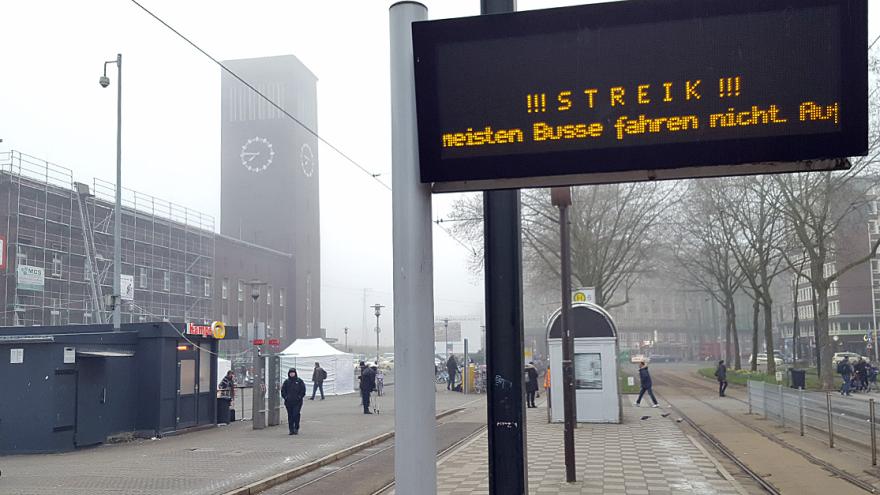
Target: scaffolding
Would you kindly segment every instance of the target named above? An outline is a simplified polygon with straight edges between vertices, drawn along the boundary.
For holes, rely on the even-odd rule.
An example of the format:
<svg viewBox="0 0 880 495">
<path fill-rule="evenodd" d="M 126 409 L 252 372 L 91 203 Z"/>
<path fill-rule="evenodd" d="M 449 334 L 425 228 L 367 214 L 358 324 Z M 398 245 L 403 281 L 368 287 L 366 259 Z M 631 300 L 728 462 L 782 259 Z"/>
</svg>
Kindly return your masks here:
<svg viewBox="0 0 880 495">
<path fill-rule="evenodd" d="M 5 302 L 0 324 L 7 326 L 86 324 L 110 321 L 109 304 L 104 303 L 104 296 L 113 293 L 113 235 L 115 184 L 96 179 L 91 184 L 75 183 L 70 169 L 14 151 L 0 153 L 0 209 L 6 218 L 6 240 L 7 268 L 2 274 L 2 297 Z M 122 322 L 168 321 L 205 323 L 213 320 L 212 300 L 215 238 L 213 217 L 133 190 L 122 188 L 122 275 L 133 284 L 133 299 L 123 301 Z"/>
</svg>

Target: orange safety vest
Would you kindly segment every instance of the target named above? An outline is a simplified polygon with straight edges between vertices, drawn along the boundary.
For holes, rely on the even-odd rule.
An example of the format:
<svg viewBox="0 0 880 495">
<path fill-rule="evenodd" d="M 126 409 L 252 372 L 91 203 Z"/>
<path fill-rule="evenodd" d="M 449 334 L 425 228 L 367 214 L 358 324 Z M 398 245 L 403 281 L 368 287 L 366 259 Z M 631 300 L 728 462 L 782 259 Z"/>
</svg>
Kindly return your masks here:
<svg viewBox="0 0 880 495">
<path fill-rule="evenodd" d="M 546 389 L 550 389 L 551 385 L 550 371 L 551 370 L 547 369 L 545 375 L 544 384 L 544 388 Z"/>
</svg>

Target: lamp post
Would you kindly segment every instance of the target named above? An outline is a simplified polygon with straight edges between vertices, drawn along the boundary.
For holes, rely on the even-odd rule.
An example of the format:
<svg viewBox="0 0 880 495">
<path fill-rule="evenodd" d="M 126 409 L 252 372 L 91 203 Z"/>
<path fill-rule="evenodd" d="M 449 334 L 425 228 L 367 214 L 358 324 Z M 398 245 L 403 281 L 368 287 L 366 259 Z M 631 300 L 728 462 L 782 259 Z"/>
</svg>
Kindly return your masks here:
<svg viewBox="0 0 880 495">
<path fill-rule="evenodd" d="M 348 340 L 347 342 L 348 336 L 348 334 L 349 328 L 347 327 L 344 328 L 345 342 L 345 346 L 346 352 L 350 352 L 350 350 L 348 346 Z"/>
<path fill-rule="evenodd" d="M 373 305 L 374 311 L 376 318 L 376 326 L 375 330 L 376 334 L 376 359 L 375 363 L 378 368 L 379 362 L 379 333 L 380 335 L 379 319 L 381 312 L 381 308 L 385 307 L 377 303 Z"/>
<path fill-rule="evenodd" d="M 448 364 L 449 360 L 448 329 L 448 324 L 449 320 L 448 318 L 444 318 L 445 338 L 445 349 L 444 347 L 445 353 L 446 361 Z"/>
<path fill-rule="evenodd" d="M 100 85 L 105 88 L 109 86 L 110 81 L 107 75 L 107 64 L 117 64 L 117 130 L 116 173 L 114 224 L 114 256 L 113 260 L 114 268 L 112 303 L 113 313 L 113 330 L 119 330 L 121 322 L 121 216 L 121 196 L 122 192 L 121 175 L 121 98 L 122 94 L 121 83 L 121 54 L 117 54 L 116 60 L 104 62 L 104 73 L 99 80 Z"/>
<path fill-rule="evenodd" d="M 266 427 L 267 421 L 267 411 L 265 402 L 266 396 L 266 368 L 262 352 L 262 345 L 255 345 L 254 352 L 254 360 L 253 364 L 255 377 L 255 381 L 252 396 L 252 425 L 253 429 L 262 429 Z M 261 338 L 258 334 L 258 300 L 260 296 L 260 287 L 266 283 L 257 280 L 246 283 L 251 287 L 251 296 L 253 303 L 253 324 L 254 340 Z M 263 335 L 264 339 L 268 336 Z"/>
</svg>

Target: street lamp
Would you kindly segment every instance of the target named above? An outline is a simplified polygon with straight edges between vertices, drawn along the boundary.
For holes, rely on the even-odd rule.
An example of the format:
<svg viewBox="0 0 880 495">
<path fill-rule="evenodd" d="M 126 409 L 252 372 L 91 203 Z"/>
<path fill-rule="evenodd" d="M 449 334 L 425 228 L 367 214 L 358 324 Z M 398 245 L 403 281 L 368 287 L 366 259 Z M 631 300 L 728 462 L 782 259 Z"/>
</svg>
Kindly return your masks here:
<svg viewBox="0 0 880 495">
<path fill-rule="evenodd" d="M 105 61 L 103 74 L 99 80 L 99 84 L 105 88 L 109 86 L 110 80 L 107 76 L 107 64 L 116 64 L 118 72 L 117 77 L 117 132 L 116 175 L 114 223 L 114 271 L 112 300 L 113 316 L 113 330 L 119 330 L 121 322 L 121 216 L 121 197 L 122 193 L 121 174 L 121 98 L 122 94 L 121 83 L 121 54 L 118 54 L 116 60 Z"/>
<path fill-rule="evenodd" d="M 345 346 L 346 352 L 350 352 L 348 345 L 347 338 L 348 340 L 348 334 L 349 328 L 347 327 L 344 328 L 345 342 Z"/>
<path fill-rule="evenodd" d="M 379 333 L 380 335 L 379 318 L 381 313 L 380 309 L 385 307 L 377 303 L 373 305 L 374 311 L 376 318 L 376 352 L 377 352 L 376 357 L 376 361 L 375 361 L 377 368 L 379 364 Z"/>
<path fill-rule="evenodd" d="M 449 360 L 448 329 L 448 324 L 449 320 L 448 318 L 444 318 L 445 340 L 445 351 L 446 361 L 448 364 Z"/>
</svg>

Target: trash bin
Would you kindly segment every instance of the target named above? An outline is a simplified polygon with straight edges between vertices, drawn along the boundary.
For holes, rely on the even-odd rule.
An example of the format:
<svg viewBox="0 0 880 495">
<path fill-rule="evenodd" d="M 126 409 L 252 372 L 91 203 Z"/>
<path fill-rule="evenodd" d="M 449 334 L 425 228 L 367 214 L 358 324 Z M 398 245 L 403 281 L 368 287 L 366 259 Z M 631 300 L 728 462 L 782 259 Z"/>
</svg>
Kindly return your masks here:
<svg viewBox="0 0 880 495">
<path fill-rule="evenodd" d="M 231 416 L 230 418 L 231 397 L 217 397 L 217 424 L 226 424 L 230 423 Z"/>
<path fill-rule="evenodd" d="M 788 371 L 790 371 L 791 380 L 790 381 L 790 387 L 796 389 L 805 388 L 806 376 L 806 370 L 802 369 L 796 369 L 792 368 Z"/>
</svg>

